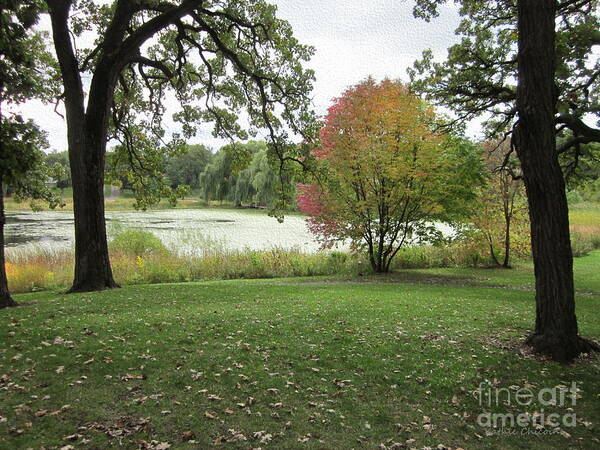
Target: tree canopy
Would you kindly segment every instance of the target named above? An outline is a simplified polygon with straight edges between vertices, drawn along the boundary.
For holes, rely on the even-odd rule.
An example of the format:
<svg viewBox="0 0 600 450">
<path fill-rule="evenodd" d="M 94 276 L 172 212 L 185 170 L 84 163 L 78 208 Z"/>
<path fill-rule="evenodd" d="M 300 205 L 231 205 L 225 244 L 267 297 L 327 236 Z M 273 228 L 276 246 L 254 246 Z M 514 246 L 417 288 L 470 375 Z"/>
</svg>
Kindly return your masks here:
<svg viewBox="0 0 600 450">
<path fill-rule="evenodd" d="M 431 50 L 424 51 L 423 56 L 409 71 L 413 88 L 422 93 L 432 102 L 448 108 L 456 114 L 453 124 L 462 124 L 474 118 L 481 117 L 488 138 L 501 137 L 510 132 L 517 117 L 516 101 L 517 73 L 517 0 L 503 0 L 484 2 L 473 0 L 462 0 L 460 11 L 462 19 L 456 31 L 462 41 L 449 48 L 447 58 L 442 61 L 435 61 Z M 600 141 L 600 130 L 589 125 L 591 120 L 600 121 L 600 61 L 593 49 L 600 44 L 600 18 L 597 0 L 567 1 L 558 4 L 556 11 L 556 66 L 555 75 L 557 102 L 557 132 L 561 140 L 558 151 L 563 154 L 563 165 L 573 171 L 575 161 L 590 152 L 583 144 Z M 414 15 L 430 20 L 436 16 L 438 7 L 445 0 L 418 0 Z"/>
<path fill-rule="evenodd" d="M 103 205 L 103 187 L 106 146 L 109 139 L 117 139 L 111 158 L 120 178 L 127 178 L 136 192 L 138 206 L 145 207 L 166 196 L 173 199 L 182 194 L 181 190 L 173 192 L 164 173 L 166 156 L 179 153 L 186 137 L 193 136 L 199 123 L 209 121 L 214 124 L 213 135 L 233 140 L 244 140 L 261 129 L 266 130 L 271 154 L 281 173 L 294 162 L 305 163 L 298 146 L 289 144 L 292 133 L 309 138 L 314 130 L 314 118 L 309 99 L 314 75 L 302 65 L 314 53 L 312 48 L 297 42 L 288 23 L 276 17 L 276 7 L 262 0 L 216 0 L 140 1 L 118 0 L 100 5 L 90 0 L 47 0 L 55 48 L 63 84 L 74 198 L 76 248 L 75 278 L 72 291 L 84 291 L 115 287 L 109 261 Z M 163 121 L 167 99 L 175 99 L 181 108 L 172 118 L 181 125 L 183 135 L 167 133 Z M 282 182 L 282 199 L 289 199 L 291 194 Z M 84 44 L 85 36 L 94 38 L 91 47 Z"/>
<path fill-rule="evenodd" d="M 193 189 L 199 188 L 199 177 L 211 159 L 212 153 L 209 148 L 203 145 L 187 145 L 184 153 L 179 155 L 175 155 L 168 160 L 166 168 L 166 175 L 172 188 L 181 185 L 186 185 Z"/>
<path fill-rule="evenodd" d="M 313 152 L 321 163 L 323 172 L 313 184 L 298 186 L 298 205 L 300 210 L 310 215 L 309 226 L 325 246 L 348 240 L 355 249 L 366 249 L 373 269 L 378 272 L 387 272 L 393 258 L 404 244 L 432 238 L 433 229 L 432 222 L 440 220 L 449 221 L 468 213 L 470 200 L 474 198 L 473 190 L 479 178 L 480 163 L 475 146 L 436 132 L 432 129 L 434 117 L 433 109 L 400 83 L 388 80 L 378 83 L 370 78 L 344 92 L 329 109 L 321 133 L 321 146 Z"/>
<path fill-rule="evenodd" d="M 64 78 L 67 63 L 75 66 L 74 83 L 83 76 L 91 77 L 86 112 L 91 113 L 90 108 L 104 108 L 104 103 L 96 104 L 95 94 L 112 86 L 115 91 L 104 94 L 111 111 L 105 119 L 108 126 L 106 138 L 117 140 L 120 144 L 114 148 L 115 157 L 127 163 L 133 185 L 147 185 L 147 175 L 165 169 L 158 160 L 169 154 L 180 154 L 184 138 L 194 135 L 200 123 L 207 121 L 214 123 L 213 135 L 232 140 L 248 138 L 260 129 L 266 129 L 273 154 L 285 165 L 298 156 L 288 152 L 297 148 L 288 144 L 289 132 L 304 134 L 308 132 L 313 116 L 307 96 L 312 89 L 313 72 L 303 68 L 302 63 L 312 55 L 313 49 L 297 42 L 288 23 L 275 17 L 276 7 L 260 0 L 198 2 L 189 0 L 166 2 L 143 1 L 134 3 L 120 0 L 104 5 L 85 0 L 75 2 L 49 0 L 48 4 L 53 23 L 55 43 Z M 168 135 L 163 124 L 166 98 L 177 100 L 181 108 L 172 118 L 181 126 L 183 134 Z M 85 47 L 78 42 L 91 35 L 97 36 L 93 46 Z M 65 101 L 70 90 L 66 85 Z"/>
</svg>

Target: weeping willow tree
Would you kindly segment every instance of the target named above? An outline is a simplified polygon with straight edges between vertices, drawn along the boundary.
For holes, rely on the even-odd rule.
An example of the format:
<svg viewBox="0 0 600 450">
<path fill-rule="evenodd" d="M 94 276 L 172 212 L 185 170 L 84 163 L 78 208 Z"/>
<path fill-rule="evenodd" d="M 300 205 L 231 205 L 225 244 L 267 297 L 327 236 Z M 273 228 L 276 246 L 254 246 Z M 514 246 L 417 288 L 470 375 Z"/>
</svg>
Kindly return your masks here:
<svg viewBox="0 0 600 450">
<path fill-rule="evenodd" d="M 233 151 L 228 151 L 228 147 L 224 147 L 214 156 L 209 164 L 205 168 L 199 177 L 199 184 L 204 200 L 208 202 L 213 201 L 217 201 L 221 203 L 230 200 L 232 191 L 235 185 L 236 181 L 233 160 Z"/>
<path fill-rule="evenodd" d="M 258 207 L 263 207 L 268 208 L 272 207 L 279 197 L 279 184 L 278 175 L 273 166 L 273 162 L 270 159 L 266 148 L 255 153 L 249 166 L 241 172 L 237 178 L 233 194 L 233 202 L 236 204 L 246 204 Z M 291 182 L 291 177 L 287 177 L 290 189 L 295 189 Z"/>
<path fill-rule="evenodd" d="M 248 206 L 273 208 L 281 198 L 282 190 L 281 184 L 284 183 L 284 189 L 293 193 L 295 188 L 292 182 L 292 173 L 281 174 L 277 171 L 276 159 L 271 154 L 267 143 L 259 141 L 250 141 L 246 143 L 237 143 L 225 146 L 219 150 L 199 177 L 199 183 L 201 194 L 205 201 L 231 202 L 235 206 Z"/>
</svg>

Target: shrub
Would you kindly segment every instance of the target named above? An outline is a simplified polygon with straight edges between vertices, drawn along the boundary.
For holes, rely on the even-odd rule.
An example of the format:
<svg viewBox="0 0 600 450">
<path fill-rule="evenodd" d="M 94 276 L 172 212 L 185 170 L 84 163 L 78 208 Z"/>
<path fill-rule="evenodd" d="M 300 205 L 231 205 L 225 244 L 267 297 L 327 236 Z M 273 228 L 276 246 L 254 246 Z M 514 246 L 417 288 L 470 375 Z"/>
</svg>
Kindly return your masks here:
<svg viewBox="0 0 600 450">
<path fill-rule="evenodd" d="M 142 257 L 151 254 L 159 255 L 170 253 L 160 239 L 150 232 L 136 229 L 131 229 L 125 231 L 119 232 L 112 240 L 109 244 L 109 250 L 116 253 L 119 252 L 126 254 Z"/>
<path fill-rule="evenodd" d="M 594 242 L 591 236 L 582 233 L 576 232 L 571 232 L 571 242 L 572 252 L 574 257 L 580 257 L 588 255 L 594 248 Z"/>
<path fill-rule="evenodd" d="M 594 249 L 600 249 L 600 233 L 598 234 L 594 234 L 590 236 L 591 243 Z"/>
</svg>

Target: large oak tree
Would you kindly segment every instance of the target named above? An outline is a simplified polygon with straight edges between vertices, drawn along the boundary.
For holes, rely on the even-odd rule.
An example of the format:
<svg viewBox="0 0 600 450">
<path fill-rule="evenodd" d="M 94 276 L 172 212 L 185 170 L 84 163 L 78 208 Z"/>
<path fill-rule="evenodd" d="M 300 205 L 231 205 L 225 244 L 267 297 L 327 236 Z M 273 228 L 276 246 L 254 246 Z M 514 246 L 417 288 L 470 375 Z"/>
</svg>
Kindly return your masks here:
<svg viewBox="0 0 600 450">
<path fill-rule="evenodd" d="M 137 191 L 153 199 L 156 192 L 165 193 L 165 186 L 157 182 L 163 159 L 161 153 L 178 148 L 182 143 L 178 136 L 168 137 L 162 124 L 166 95 L 176 99 L 182 106 L 175 119 L 181 121 L 185 136 L 194 134 L 196 125 L 202 121 L 213 121 L 215 136 L 246 139 L 245 123 L 238 120 L 242 111 L 246 111 L 250 130 L 266 129 L 270 139 L 270 149 L 282 169 L 296 158 L 295 147 L 287 144 L 289 132 L 302 133 L 312 118 L 308 96 L 312 87 L 313 73 L 301 66 L 312 54 L 312 49 L 297 42 L 288 23 L 275 17 L 276 8 L 261 0 L 119 0 L 100 6 L 89 0 L 47 0 L 55 49 L 64 88 L 63 98 L 66 111 L 69 153 L 74 196 L 75 234 L 75 275 L 71 291 L 91 291 L 116 287 L 109 260 L 104 213 L 103 187 L 106 146 L 110 138 L 119 139 L 115 159 L 128 162 L 133 185 Z M 81 47 L 88 39 L 95 43 L 88 48 Z"/>
<path fill-rule="evenodd" d="M 538 352 L 550 355 L 553 359 L 565 362 L 592 348 L 591 343 L 579 337 L 575 312 L 572 253 L 569 235 L 568 209 L 563 176 L 559 163 L 556 142 L 554 117 L 556 112 L 555 57 L 555 28 L 556 2 L 545 0 L 518 0 L 518 28 L 519 34 L 517 108 L 518 121 L 515 127 L 515 144 L 522 168 L 528 197 L 536 284 L 536 321 L 534 333 L 526 341 Z"/>
<path fill-rule="evenodd" d="M 600 44 L 598 2 L 594 0 L 566 0 L 560 3 L 548 0 L 499 0 L 492 2 L 462 0 L 461 7 L 462 21 L 457 31 L 463 35 L 463 41 L 449 49 L 448 60 L 434 63 L 432 52 L 426 52 L 423 59 L 416 63 L 411 75 L 414 87 L 457 113 L 457 123 L 482 115 L 486 118 L 485 127 L 490 137 L 514 133 L 513 142 L 520 160 L 528 196 L 536 286 L 536 327 L 528 342 L 538 351 L 560 361 L 568 361 L 593 347 L 591 343 L 578 337 L 575 312 L 571 246 L 569 236 L 568 211 L 559 155 L 568 161 L 577 161 L 583 145 L 600 141 L 600 131 L 587 124 L 586 116 L 600 115 L 600 61 L 593 57 L 593 47 Z M 438 0 L 419 0 L 416 14 L 429 19 L 437 13 Z M 557 135 L 562 144 L 557 148 Z"/>
</svg>

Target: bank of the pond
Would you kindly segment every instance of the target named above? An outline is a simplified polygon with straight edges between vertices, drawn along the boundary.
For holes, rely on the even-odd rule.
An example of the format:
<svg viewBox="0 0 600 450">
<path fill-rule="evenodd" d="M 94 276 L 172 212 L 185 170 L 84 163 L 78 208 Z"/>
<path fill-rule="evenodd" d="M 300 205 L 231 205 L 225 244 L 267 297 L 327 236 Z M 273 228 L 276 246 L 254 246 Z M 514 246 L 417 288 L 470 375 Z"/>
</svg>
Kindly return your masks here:
<svg viewBox="0 0 600 450">
<path fill-rule="evenodd" d="M 155 210 L 176 209 L 203 209 L 208 207 L 212 207 L 226 209 L 230 209 L 234 206 L 226 203 L 214 202 L 206 202 L 197 197 L 189 197 L 179 200 L 174 206 L 168 200 L 163 200 L 149 209 Z M 113 196 L 110 195 L 110 189 L 105 187 L 105 209 L 116 211 L 135 211 L 135 198 L 131 195 L 125 195 L 121 194 Z M 11 197 L 4 197 L 6 211 L 25 211 L 30 210 L 29 202 L 17 202 Z M 64 206 L 61 209 L 65 211 L 73 211 L 72 193 L 70 189 L 66 189 L 61 195 Z M 40 208 L 45 208 L 44 203 L 39 203 Z"/>
<path fill-rule="evenodd" d="M 123 285 L 225 279 L 289 277 L 327 275 L 350 276 L 370 273 L 369 263 L 363 255 L 352 255 L 342 248 L 332 252 L 318 251 L 319 246 L 306 227 L 305 218 L 300 216 L 288 216 L 282 224 L 262 211 L 228 210 L 210 208 L 201 210 L 170 210 L 139 212 L 127 211 L 107 213 L 108 227 L 111 242 L 123 234 L 134 233 L 121 240 L 127 245 L 116 246 L 111 243 L 111 261 L 117 281 Z M 68 288 L 72 280 L 74 257 L 72 247 L 73 220 L 72 213 L 56 211 L 35 212 L 8 212 L 9 222 L 6 228 L 7 248 L 7 271 L 10 288 L 15 292 Z M 411 268 L 450 268 L 467 272 L 490 263 L 486 245 L 478 249 L 468 242 L 448 246 L 419 246 L 402 249 L 394 260 L 392 270 Z M 577 256 L 586 255 L 594 248 L 599 248 L 600 234 L 596 222 L 600 209 L 580 208 L 572 210 L 573 248 Z M 144 236 L 158 240 L 162 249 L 158 251 L 144 249 Z M 513 261 L 513 265 L 531 267 L 530 261 Z M 134 243 L 140 242 L 142 250 Z"/>
</svg>

